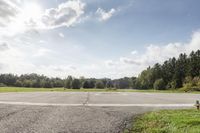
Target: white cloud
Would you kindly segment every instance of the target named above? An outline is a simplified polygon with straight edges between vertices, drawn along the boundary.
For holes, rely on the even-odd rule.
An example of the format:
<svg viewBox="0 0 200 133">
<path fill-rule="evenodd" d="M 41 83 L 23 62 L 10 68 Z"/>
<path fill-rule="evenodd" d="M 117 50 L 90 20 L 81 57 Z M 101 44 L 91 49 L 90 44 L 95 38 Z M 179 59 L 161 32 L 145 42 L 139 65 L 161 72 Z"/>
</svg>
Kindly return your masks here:
<svg viewBox="0 0 200 133">
<path fill-rule="evenodd" d="M 59 33 L 59 35 L 62 39 L 63 38 L 65 37 L 63 33 Z"/>
<path fill-rule="evenodd" d="M 139 58 L 139 59 L 143 64 L 152 65 L 158 62 L 159 63 L 161 63 L 166 60 L 173 57 L 178 57 L 180 53 L 183 53 L 190 54 L 191 51 L 195 51 L 199 49 L 200 49 L 200 32 L 195 32 L 192 36 L 190 41 L 187 43 L 180 43 L 178 42 L 174 43 L 170 43 L 166 45 L 161 46 L 153 44 L 149 45 L 146 49 L 145 53 L 140 57 Z"/>
<path fill-rule="evenodd" d="M 137 61 L 126 57 L 121 57 L 120 60 L 122 63 L 134 65 L 140 65 L 140 62 Z"/>
<path fill-rule="evenodd" d="M 195 51 L 199 49 L 200 49 L 200 32 L 195 32 L 192 36 L 191 41 L 190 41 L 187 43 L 177 43 L 179 42 L 174 43 L 170 43 L 162 46 L 154 44 L 151 44 L 146 47 L 146 49 L 142 54 L 138 54 L 138 53 L 134 51 L 130 53 L 133 54 L 133 52 L 135 56 L 125 57 L 121 57 L 117 60 L 113 61 L 114 60 L 109 60 L 105 62 L 105 65 L 108 66 L 112 66 L 112 68 L 117 68 L 115 69 L 108 70 L 111 72 L 109 73 L 119 72 L 123 72 L 123 74 L 116 73 L 116 75 L 129 76 L 130 74 L 135 75 L 133 74 L 137 75 L 143 70 L 150 66 L 154 65 L 156 63 L 162 63 L 170 58 L 175 57 L 177 58 L 178 57 L 180 53 L 185 53 L 189 55 L 191 51 Z"/>
<path fill-rule="evenodd" d="M 12 21 L 19 11 L 19 8 L 9 0 L 1 0 L 0 3 L 0 26 L 4 27 L 5 26 L 11 21 Z"/>
<path fill-rule="evenodd" d="M 132 55 L 136 55 L 138 52 L 135 50 L 131 52 Z"/>
<path fill-rule="evenodd" d="M 68 27 L 71 26 L 77 22 L 80 17 L 84 12 L 85 3 L 84 3 L 79 0 L 71 0 L 69 1 L 68 1 L 59 5 L 58 8 L 54 8 L 48 9 L 46 10 L 44 15 L 42 17 L 42 23 L 46 26 L 44 27 L 50 28 L 54 28 L 64 26 Z"/>
<path fill-rule="evenodd" d="M 69 0 L 63 3 L 62 3 L 57 7 L 44 10 L 41 9 L 40 5 L 37 4 L 33 2 L 28 4 L 27 7 L 23 7 L 18 4 L 12 0 L 4 0 L 0 1 L 0 36 L 3 35 L 11 36 L 16 34 L 23 33 L 27 31 L 34 30 L 51 29 L 61 27 L 68 27 L 72 26 L 77 23 L 78 23 L 81 16 L 84 12 L 85 3 L 84 3 L 79 0 Z"/>
<path fill-rule="evenodd" d="M 103 10 L 105 9 L 99 8 L 98 8 L 96 12 L 96 13 L 98 16 L 100 21 L 105 21 L 111 18 L 116 12 L 117 11 L 113 8 L 108 11 Z"/>
<path fill-rule="evenodd" d="M 117 65 L 117 63 L 112 60 L 108 60 L 106 61 L 105 62 L 106 66 L 111 67 Z"/>
</svg>

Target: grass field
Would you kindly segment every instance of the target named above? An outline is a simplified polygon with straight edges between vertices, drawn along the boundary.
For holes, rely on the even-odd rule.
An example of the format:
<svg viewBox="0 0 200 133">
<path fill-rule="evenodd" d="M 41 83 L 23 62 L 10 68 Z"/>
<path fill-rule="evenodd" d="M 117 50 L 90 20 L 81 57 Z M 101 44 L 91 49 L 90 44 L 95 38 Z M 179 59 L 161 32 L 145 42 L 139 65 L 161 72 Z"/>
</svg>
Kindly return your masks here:
<svg viewBox="0 0 200 133">
<path fill-rule="evenodd" d="M 166 110 L 155 112 L 151 112 L 143 115 L 137 118 L 136 119 L 131 130 L 126 130 L 125 133 L 131 133 L 129 132 L 136 133 L 200 133 L 200 111 L 198 111 L 194 109 L 188 109 L 186 110 Z"/>
<path fill-rule="evenodd" d="M 18 87 L 0 87 L 0 93 L 3 92 L 49 92 L 53 91 L 64 92 L 141 92 L 158 93 L 184 93 L 183 91 L 173 90 L 144 90 L 128 89 L 72 89 L 56 88 L 34 88 Z M 200 93 L 200 92 L 190 92 L 193 93 Z"/>
</svg>

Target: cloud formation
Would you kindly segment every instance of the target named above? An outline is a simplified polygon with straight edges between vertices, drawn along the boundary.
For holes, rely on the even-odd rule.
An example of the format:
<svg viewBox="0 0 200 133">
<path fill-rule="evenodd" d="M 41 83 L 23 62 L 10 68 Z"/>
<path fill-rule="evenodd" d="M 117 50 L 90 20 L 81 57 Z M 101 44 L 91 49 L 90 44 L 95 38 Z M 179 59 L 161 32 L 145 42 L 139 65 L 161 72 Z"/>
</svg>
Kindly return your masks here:
<svg viewBox="0 0 200 133">
<path fill-rule="evenodd" d="M 105 21 L 111 18 L 116 12 L 117 11 L 113 8 L 108 11 L 103 10 L 105 9 L 99 8 L 98 8 L 96 12 L 96 14 L 97 14 L 100 21 Z"/>
<path fill-rule="evenodd" d="M 12 21 L 19 11 L 19 9 L 16 5 L 11 2 L 9 1 L 11 0 L 1 0 L 0 3 L 0 27 L 3 27 L 7 25 L 7 22 L 8 24 L 11 20 Z"/>
<path fill-rule="evenodd" d="M 58 7 L 47 9 L 44 11 L 40 11 L 38 6 L 36 5 L 38 4 L 34 4 L 28 8 L 29 9 L 20 6 L 15 2 L 11 0 L 3 0 L 1 1 L 0 2 L 0 36 L 3 35 L 13 35 L 26 32 L 27 31 L 31 30 L 35 30 L 52 29 L 60 27 L 69 27 L 79 22 L 79 20 L 84 13 L 84 11 L 85 3 L 84 3 L 79 0 L 69 0 L 65 2 L 58 5 Z"/>
<path fill-rule="evenodd" d="M 101 8 L 99 8 L 94 12 L 86 13 L 85 15 L 85 11 L 86 3 L 80 0 L 69 0 L 65 2 L 61 3 L 56 7 L 51 8 L 43 10 L 40 9 L 39 5 L 33 2 L 32 5 L 30 5 L 26 7 L 21 6 L 22 4 L 21 0 L 16 1 L 12 0 L 4 0 L 0 1 L 0 35 L 7 36 L 11 36 L 29 31 L 35 30 L 35 31 L 52 29 L 62 27 L 68 27 L 73 26 L 76 24 L 85 22 L 88 18 L 94 19 L 98 18 L 99 21 L 105 21 L 111 18 L 117 11 L 116 9 L 112 8 L 111 9 L 107 11 Z M 61 35 L 60 33 L 61 37 L 64 37 Z"/>
<path fill-rule="evenodd" d="M 106 66 L 111 67 L 117 65 L 116 62 L 115 62 L 111 60 L 106 60 L 108 61 L 105 61 Z"/>
<path fill-rule="evenodd" d="M 180 53 L 183 53 L 190 54 L 191 51 L 195 51 L 199 49 L 200 49 L 200 32 L 195 32 L 192 36 L 190 41 L 187 43 L 180 43 L 178 42 L 174 43 L 170 43 L 166 45 L 162 46 L 151 44 L 147 47 L 145 52 L 144 55 L 142 55 L 140 59 L 143 64 L 146 64 L 151 65 L 158 62 L 159 63 L 161 63 L 166 60 L 173 57 L 178 57 Z"/>
<path fill-rule="evenodd" d="M 140 62 L 137 61 L 126 57 L 121 57 L 120 60 L 122 63 L 134 65 L 140 65 Z"/>
<path fill-rule="evenodd" d="M 42 17 L 42 23 L 46 26 L 44 27 L 50 28 L 54 28 L 64 26 L 68 27 L 77 22 L 80 17 L 84 12 L 84 10 L 85 4 L 79 0 L 73 0 L 75 1 L 69 0 L 71 1 L 68 1 L 59 5 L 58 8 L 55 8 L 47 9 Z"/>
<path fill-rule="evenodd" d="M 200 32 L 195 32 L 192 36 L 190 41 L 187 43 L 180 43 L 178 42 L 174 43 L 170 43 L 162 46 L 154 44 L 151 44 L 146 47 L 144 52 L 141 54 L 135 51 L 131 52 L 131 54 L 129 54 L 133 56 L 124 57 L 120 57 L 118 61 L 109 60 L 109 62 L 105 62 L 106 65 L 110 64 L 109 66 L 114 66 L 121 67 L 119 66 L 129 65 L 133 66 L 136 65 L 136 67 L 140 67 L 141 68 L 140 71 L 146 68 L 146 67 L 154 65 L 156 63 L 162 63 L 170 58 L 175 57 L 177 58 L 181 52 L 182 53 L 190 54 L 191 51 L 195 51 L 199 49 L 200 49 Z"/>
<path fill-rule="evenodd" d="M 135 55 L 139 52 L 135 50 L 130 53 L 133 55 Z"/>
<path fill-rule="evenodd" d="M 59 33 L 59 35 L 62 39 L 63 38 L 65 37 L 63 33 Z"/>
</svg>

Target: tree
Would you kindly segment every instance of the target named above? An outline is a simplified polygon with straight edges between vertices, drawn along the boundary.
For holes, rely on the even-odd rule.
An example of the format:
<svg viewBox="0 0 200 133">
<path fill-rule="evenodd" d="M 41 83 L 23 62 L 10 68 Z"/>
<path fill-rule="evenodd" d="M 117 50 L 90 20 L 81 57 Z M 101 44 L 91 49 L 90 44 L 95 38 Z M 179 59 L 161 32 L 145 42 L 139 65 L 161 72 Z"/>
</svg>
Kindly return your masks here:
<svg viewBox="0 0 200 133">
<path fill-rule="evenodd" d="M 79 79 L 73 79 L 72 84 L 71 85 L 72 89 L 80 89 L 81 85 L 81 83 Z"/>
<path fill-rule="evenodd" d="M 37 78 L 37 80 L 32 80 L 31 87 L 38 88 L 40 87 L 40 82 Z"/>
<path fill-rule="evenodd" d="M 15 84 L 16 87 L 22 87 L 23 85 L 23 83 L 19 80 L 17 80 Z"/>
<path fill-rule="evenodd" d="M 83 82 L 83 88 L 90 88 L 90 82 L 87 80 Z"/>
<path fill-rule="evenodd" d="M 176 61 L 175 72 L 173 78 L 173 79 L 176 83 L 176 88 L 179 88 L 183 86 L 183 82 L 185 78 L 186 74 L 187 66 L 187 59 L 186 61 L 187 55 L 185 54 L 180 54 L 178 60 Z"/>
<path fill-rule="evenodd" d="M 29 80 L 24 80 L 23 85 L 23 87 L 31 87 L 32 82 Z"/>
<path fill-rule="evenodd" d="M 58 78 L 53 78 L 52 80 L 54 88 L 55 87 L 63 87 L 64 85 L 64 81 L 62 79 Z"/>
<path fill-rule="evenodd" d="M 84 76 L 80 76 L 79 79 L 81 83 L 81 87 L 83 88 L 83 85 L 85 81 L 86 80 Z"/>
<path fill-rule="evenodd" d="M 108 80 L 106 84 L 106 88 L 113 88 L 113 84 L 111 80 Z"/>
<path fill-rule="evenodd" d="M 90 79 L 89 82 L 89 87 L 91 88 L 95 88 L 95 86 L 96 80 L 94 79 Z"/>
<path fill-rule="evenodd" d="M 51 79 L 45 79 L 41 81 L 41 87 L 44 88 L 53 88 L 53 83 L 49 80 Z"/>
<path fill-rule="evenodd" d="M 130 87 L 134 89 L 138 88 L 137 83 L 137 78 L 136 77 L 132 77 L 131 80 Z"/>
<path fill-rule="evenodd" d="M 72 76 L 67 76 L 69 77 L 65 80 L 64 87 L 68 89 L 72 88 L 72 83 L 73 79 Z"/>
<path fill-rule="evenodd" d="M 154 84 L 155 85 L 153 85 L 155 90 L 164 90 L 165 88 L 165 84 L 163 79 L 159 79 L 155 81 Z"/>
<path fill-rule="evenodd" d="M 96 88 L 100 89 L 104 89 L 105 87 L 103 82 L 101 81 L 97 81 L 95 85 Z"/>
<path fill-rule="evenodd" d="M 149 89 L 153 88 L 153 82 L 154 84 L 153 80 L 154 82 L 153 76 L 153 72 L 151 67 L 148 67 L 147 70 L 141 71 L 143 72 L 139 75 L 138 79 L 139 87 L 142 89 Z"/>
</svg>

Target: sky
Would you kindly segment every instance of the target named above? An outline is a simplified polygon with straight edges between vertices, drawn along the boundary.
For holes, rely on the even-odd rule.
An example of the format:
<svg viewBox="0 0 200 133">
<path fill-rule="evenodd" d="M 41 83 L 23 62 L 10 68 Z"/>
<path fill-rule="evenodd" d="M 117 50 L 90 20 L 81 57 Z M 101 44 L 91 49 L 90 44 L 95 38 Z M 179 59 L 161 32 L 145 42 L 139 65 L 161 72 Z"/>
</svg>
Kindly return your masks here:
<svg viewBox="0 0 200 133">
<path fill-rule="evenodd" d="M 93 77 L 98 78 L 102 78 L 107 77 L 112 79 L 125 77 L 136 76 L 149 66 L 153 66 L 156 63 L 161 63 L 172 57 L 177 57 L 181 53 L 185 53 L 189 54 L 192 50 L 200 49 L 200 15 L 199 0 L 107 0 L 17 0 L 0 0 L 0 73 L 11 73 L 16 74 L 37 73 L 52 77 L 59 77 L 64 78 L 70 75 L 77 77 L 83 76 L 87 78 Z"/>
</svg>

